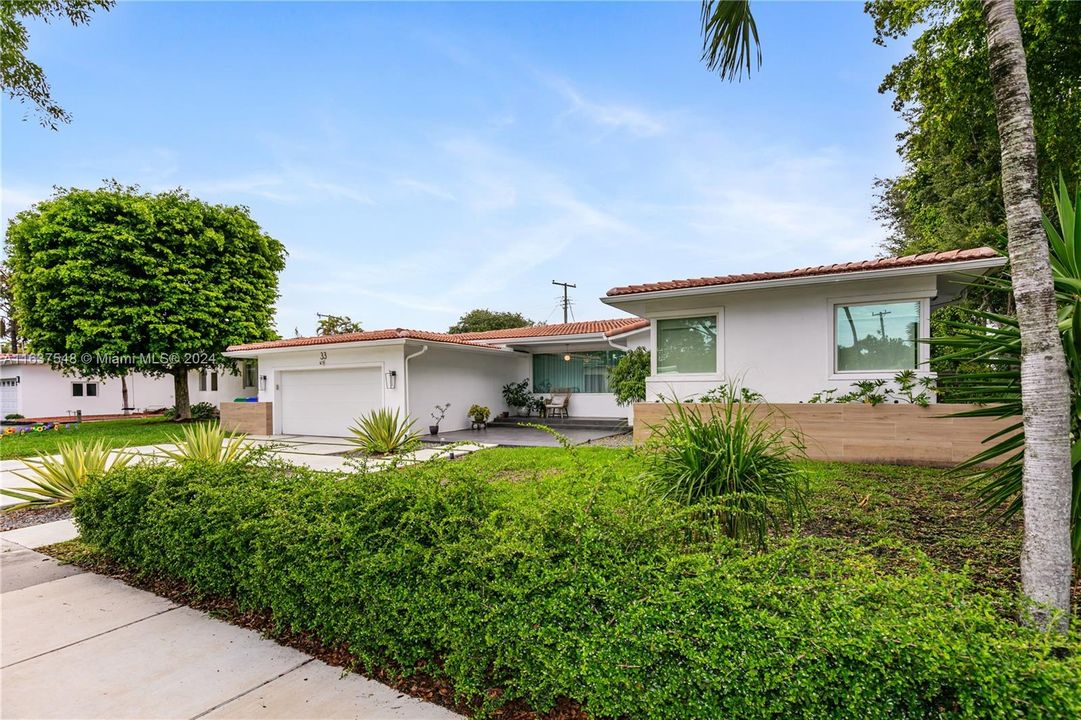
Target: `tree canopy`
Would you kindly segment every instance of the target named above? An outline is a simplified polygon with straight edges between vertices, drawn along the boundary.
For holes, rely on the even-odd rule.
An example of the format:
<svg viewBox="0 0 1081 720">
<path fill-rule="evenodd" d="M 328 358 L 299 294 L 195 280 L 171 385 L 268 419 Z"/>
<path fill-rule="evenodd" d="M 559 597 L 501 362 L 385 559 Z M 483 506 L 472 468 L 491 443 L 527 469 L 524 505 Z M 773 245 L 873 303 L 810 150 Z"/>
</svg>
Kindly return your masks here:
<svg viewBox="0 0 1081 720">
<path fill-rule="evenodd" d="M 114 182 L 96 190 L 58 189 L 54 196 L 17 215 L 9 226 L 6 238 L 16 316 L 21 332 L 35 353 L 41 354 L 55 368 L 92 377 L 117 376 L 132 371 L 174 376 L 178 416 L 188 418 L 187 371 L 194 369 L 233 366 L 222 354 L 226 346 L 276 338 L 272 324 L 278 292 L 278 273 L 283 270 L 286 253 L 282 244 L 264 232 L 245 208 L 204 203 L 181 190 L 150 194 Z"/>
<path fill-rule="evenodd" d="M 454 334 L 489 331 L 529 326 L 536 324 L 520 313 L 506 311 L 504 312 L 478 308 L 470 311 L 460 317 L 457 323 L 451 326 L 447 332 Z"/>
<path fill-rule="evenodd" d="M 36 18 L 46 21 L 56 18 L 66 19 L 74 25 L 89 23 L 92 12 L 98 9 L 109 10 L 115 4 L 115 0 L 0 0 L 0 84 L 9 97 L 33 105 L 42 125 L 55 130 L 59 123 L 70 123 L 70 115 L 52 99 L 51 90 L 43 69 L 26 56 L 30 38 L 22 18 Z"/>
<path fill-rule="evenodd" d="M 361 323 L 353 321 L 349 316 L 341 316 L 326 314 L 320 314 L 317 329 L 317 335 L 322 336 L 339 335 L 343 334 L 364 332 Z"/>
<path fill-rule="evenodd" d="M 875 23 L 876 42 L 883 45 L 919 28 L 912 52 L 895 65 L 880 85 L 880 92 L 894 94 L 894 107 L 907 126 L 897 137 L 899 153 L 907 167 L 898 177 L 879 180 L 875 215 L 891 232 L 885 246 L 893 255 L 987 245 L 1005 250 L 1005 215 L 1001 186 L 1001 163 L 992 84 L 988 68 L 987 31 L 979 3 L 971 0 L 870 0 L 864 7 Z M 1015 4 L 1026 51 L 1037 144 L 1041 197 L 1045 210 L 1053 213 L 1055 185 L 1061 172 L 1068 180 L 1081 178 L 1081 143 L 1077 142 L 1081 119 L 1081 41 L 1081 3 L 1035 0 Z"/>
</svg>

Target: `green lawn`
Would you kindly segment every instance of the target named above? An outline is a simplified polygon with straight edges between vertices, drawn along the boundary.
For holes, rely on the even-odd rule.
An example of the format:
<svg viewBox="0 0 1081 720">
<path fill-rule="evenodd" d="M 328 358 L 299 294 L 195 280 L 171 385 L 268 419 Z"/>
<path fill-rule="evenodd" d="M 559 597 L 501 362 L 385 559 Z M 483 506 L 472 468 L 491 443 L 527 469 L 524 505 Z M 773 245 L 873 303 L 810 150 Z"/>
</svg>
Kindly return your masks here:
<svg viewBox="0 0 1081 720">
<path fill-rule="evenodd" d="M 945 570 L 967 570 L 979 588 L 1012 589 L 1018 587 L 1021 526 L 1018 518 L 1004 523 L 973 508 L 973 494 L 964 489 L 965 479 L 942 469 L 928 467 L 850 464 L 804 461 L 800 463 L 808 479 L 807 512 L 800 522 L 799 535 L 840 539 L 866 547 L 888 540 L 918 547 Z M 648 470 L 643 456 L 639 452 L 602 448 L 579 448 L 575 457 L 554 449 L 498 448 L 471 455 L 463 461 L 477 468 L 478 473 L 517 483 L 554 477 L 572 471 L 576 465 L 599 472 L 606 467 L 624 477 L 640 474 Z"/>
<path fill-rule="evenodd" d="M 113 447 L 137 446 L 167 443 L 170 436 L 180 432 L 178 425 L 159 417 L 86 422 L 61 431 L 48 431 L 10 435 L 0 435 L 0 458 L 7 459 L 39 456 L 56 452 L 59 443 L 74 440 L 93 442 L 100 440 Z"/>
</svg>

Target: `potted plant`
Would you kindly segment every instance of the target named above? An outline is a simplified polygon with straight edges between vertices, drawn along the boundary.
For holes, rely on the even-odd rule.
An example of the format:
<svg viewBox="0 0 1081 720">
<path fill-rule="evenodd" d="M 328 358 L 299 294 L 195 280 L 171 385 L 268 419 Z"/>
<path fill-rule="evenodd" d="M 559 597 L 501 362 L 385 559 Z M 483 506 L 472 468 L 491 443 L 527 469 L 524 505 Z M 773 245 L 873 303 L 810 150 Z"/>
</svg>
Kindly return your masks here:
<svg viewBox="0 0 1081 720">
<path fill-rule="evenodd" d="M 490 415 L 490 409 L 485 406 L 474 404 L 469 409 L 468 414 L 471 419 L 474 430 L 479 426 L 484 427 Z"/>
<path fill-rule="evenodd" d="M 439 431 L 439 426 L 451 404 L 448 403 L 444 405 L 435 405 L 435 411 L 430 414 L 434 421 L 434 424 L 429 426 L 430 435 L 437 435 Z"/>
<path fill-rule="evenodd" d="M 519 382 L 511 382 L 504 385 L 502 389 L 503 396 L 506 403 L 509 407 L 517 409 L 520 415 L 523 409 L 528 413 L 531 408 L 532 397 L 529 391 L 529 379 L 527 378 Z"/>
<path fill-rule="evenodd" d="M 539 417 L 546 417 L 546 404 L 544 399 L 539 397 L 531 398 L 530 405 L 531 409 L 537 413 Z"/>
</svg>

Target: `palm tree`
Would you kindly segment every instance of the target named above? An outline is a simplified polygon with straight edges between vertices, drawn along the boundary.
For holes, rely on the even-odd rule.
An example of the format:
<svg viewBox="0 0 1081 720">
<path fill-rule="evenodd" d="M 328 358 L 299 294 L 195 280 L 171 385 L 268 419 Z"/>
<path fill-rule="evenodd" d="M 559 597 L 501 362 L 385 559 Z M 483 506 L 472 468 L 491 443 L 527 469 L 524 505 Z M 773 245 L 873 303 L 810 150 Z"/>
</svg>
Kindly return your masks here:
<svg viewBox="0 0 1081 720">
<path fill-rule="evenodd" d="M 1022 489 L 1024 534 L 1021 562 L 1023 592 L 1031 602 L 1025 617 L 1037 626 L 1064 632 L 1068 625 L 1072 570 L 1070 532 L 1072 471 L 1071 458 L 1069 380 L 1056 317 L 1057 306 L 1047 240 L 1042 227 L 1038 192 L 1036 149 L 1026 62 L 1014 0 L 981 0 L 987 31 L 990 66 L 1002 155 L 1002 179 L 1014 297 L 1021 340 L 1022 415 L 1025 434 Z M 724 79 L 738 80 L 752 71 L 752 54 L 761 66 L 761 47 L 749 0 L 702 0 L 703 61 Z"/>
</svg>

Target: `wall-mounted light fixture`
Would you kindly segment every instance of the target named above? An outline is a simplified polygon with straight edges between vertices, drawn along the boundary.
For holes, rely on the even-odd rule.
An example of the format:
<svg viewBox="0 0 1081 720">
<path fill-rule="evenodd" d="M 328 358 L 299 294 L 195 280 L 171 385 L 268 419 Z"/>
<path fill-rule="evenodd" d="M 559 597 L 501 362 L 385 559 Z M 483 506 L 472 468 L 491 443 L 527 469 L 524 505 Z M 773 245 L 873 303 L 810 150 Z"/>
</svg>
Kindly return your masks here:
<svg viewBox="0 0 1081 720">
<path fill-rule="evenodd" d="M 567 362 L 571 361 L 571 355 L 568 353 L 567 353 L 563 356 L 563 360 Z"/>
<path fill-rule="evenodd" d="M 385 381 L 387 389 L 395 389 L 396 385 L 396 380 L 397 374 L 396 370 L 391 370 L 385 373 Z"/>
<path fill-rule="evenodd" d="M 264 391 L 268 388 L 267 387 L 268 379 L 266 375 L 259 375 L 259 390 Z"/>
</svg>

